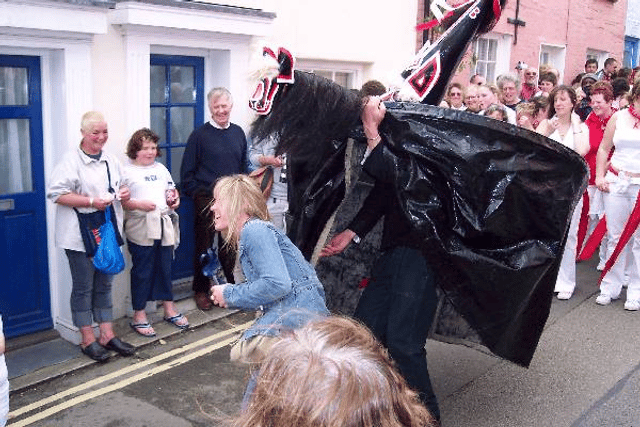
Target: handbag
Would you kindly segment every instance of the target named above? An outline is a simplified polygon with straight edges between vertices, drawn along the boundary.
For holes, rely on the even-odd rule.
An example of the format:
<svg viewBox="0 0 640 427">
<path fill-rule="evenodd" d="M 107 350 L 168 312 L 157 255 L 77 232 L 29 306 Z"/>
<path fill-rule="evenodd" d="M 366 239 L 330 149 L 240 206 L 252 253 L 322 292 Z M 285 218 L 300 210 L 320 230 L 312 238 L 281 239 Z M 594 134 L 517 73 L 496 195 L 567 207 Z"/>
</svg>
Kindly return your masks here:
<svg viewBox="0 0 640 427">
<path fill-rule="evenodd" d="M 255 170 L 249 174 L 249 177 L 253 179 L 256 183 L 262 192 L 265 198 L 268 199 L 270 195 L 274 180 L 274 170 L 272 166 L 264 166 Z"/>
<path fill-rule="evenodd" d="M 100 240 L 93 260 L 93 264 L 96 269 L 106 274 L 117 274 L 123 270 L 125 266 L 124 258 L 118 243 L 114 226 L 111 220 L 111 208 L 105 211 L 105 220 L 104 224 L 100 226 L 99 231 Z"/>
<path fill-rule="evenodd" d="M 98 210 L 90 213 L 81 213 L 78 209 L 74 207 L 78 220 L 79 228 L 87 257 L 93 257 L 95 254 L 101 239 L 100 229 L 102 225 L 106 223 L 106 211 L 102 211 Z M 112 223 L 118 245 L 121 246 L 124 242 L 119 232 L 115 213 L 113 206 L 109 206 L 110 216 L 109 214 L 110 222 Z M 116 193 L 112 187 L 110 181 L 110 172 L 108 163 L 106 163 L 107 171 L 109 182 L 109 192 Z"/>
</svg>

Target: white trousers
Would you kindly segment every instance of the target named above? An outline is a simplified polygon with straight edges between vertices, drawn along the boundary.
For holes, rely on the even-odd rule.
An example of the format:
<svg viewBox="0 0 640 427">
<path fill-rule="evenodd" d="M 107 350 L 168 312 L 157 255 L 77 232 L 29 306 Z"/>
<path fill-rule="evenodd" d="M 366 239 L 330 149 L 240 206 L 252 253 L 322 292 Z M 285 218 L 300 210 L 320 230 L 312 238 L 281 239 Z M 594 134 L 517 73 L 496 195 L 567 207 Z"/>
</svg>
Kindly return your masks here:
<svg viewBox="0 0 640 427">
<path fill-rule="evenodd" d="M 628 281 L 627 300 L 640 300 L 640 273 L 638 269 L 640 262 L 640 233 L 637 229 L 627 244 L 630 252 L 625 248 L 619 256 L 616 262 L 602 280 L 600 292 L 614 298 L 618 298 L 625 280 L 626 275 Z M 607 255 L 612 254 L 623 231 L 637 198 L 640 188 L 638 184 L 621 185 L 614 179 L 610 181 L 610 192 L 605 194 L 605 211 L 607 219 L 607 233 L 608 237 L 607 248 Z"/>
<path fill-rule="evenodd" d="M 573 293 L 576 283 L 576 265 L 577 237 L 583 202 L 582 198 L 573 211 L 565 248 L 563 252 L 554 292 L 568 292 Z"/>
<path fill-rule="evenodd" d="M 600 220 L 604 215 L 604 193 L 597 189 L 596 185 L 589 185 L 587 190 L 589 197 L 589 216 L 588 227 L 586 237 L 588 239 Z M 607 247 L 607 237 L 605 233 L 599 247 L 599 266 L 603 266 L 607 259 L 606 249 Z"/>
<path fill-rule="evenodd" d="M 275 199 L 270 197 L 267 201 L 267 207 L 270 214 L 272 218 L 272 223 L 279 229 L 286 232 L 285 225 L 285 215 L 288 210 L 288 204 L 287 200 L 279 199 Z"/>
</svg>

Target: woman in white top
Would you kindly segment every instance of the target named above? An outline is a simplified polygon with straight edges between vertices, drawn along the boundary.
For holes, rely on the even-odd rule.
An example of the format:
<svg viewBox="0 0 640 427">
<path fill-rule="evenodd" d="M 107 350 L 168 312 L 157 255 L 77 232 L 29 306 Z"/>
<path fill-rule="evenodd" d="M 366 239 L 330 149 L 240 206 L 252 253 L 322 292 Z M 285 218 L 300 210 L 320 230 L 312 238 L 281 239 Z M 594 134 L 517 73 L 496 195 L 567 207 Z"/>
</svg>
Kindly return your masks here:
<svg viewBox="0 0 640 427">
<path fill-rule="evenodd" d="M 131 271 L 131 296 L 134 313 L 130 325 L 132 329 L 142 336 L 151 337 L 156 335 L 146 316 L 145 308 L 147 301 L 163 301 L 164 320 L 183 330 L 189 327 L 188 319 L 178 311 L 173 301 L 171 265 L 174 251 L 179 242 L 179 230 L 178 217 L 175 211 L 180 203 L 179 195 L 169 172 L 164 165 L 156 161 L 160 154 L 157 143 L 160 137 L 148 128 L 143 128 L 134 132 L 127 145 L 127 155 L 131 160 L 131 164 L 126 167 L 125 172 L 131 195 L 130 200 L 122 203 L 126 210 L 124 228 L 133 265 Z"/>
<path fill-rule="evenodd" d="M 589 132 L 586 126 L 573 111 L 577 101 L 575 90 L 569 86 L 561 85 L 553 89 L 549 96 L 549 107 L 548 118 L 541 122 L 536 131 L 575 151 L 583 157 L 589 152 Z M 576 260 L 578 227 L 582 209 L 582 201 L 580 201 L 575 208 L 572 216 L 569 230 L 558 274 L 554 291 L 559 299 L 565 300 L 571 297 L 575 288 L 576 280 Z"/>
<path fill-rule="evenodd" d="M 637 199 L 640 188 L 640 85 L 634 85 L 630 98 L 629 108 L 616 112 L 608 122 L 596 158 L 596 186 L 605 193 L 604 199 L 608 241 L 607 254 L 611 255 L 616 247 Z M 640 274 L 638 270 L 640 263 L 640 236 L 636 230 L 629 242 L 632 253 L 632 257 L 619 257 L 617 261 L 603 277 L 596 303 L 606 305 L 619 297 L 625 278 L 625 274 L 629 276 L 626 300 L 624 309 L 634 311 L 640 310 Z M 615 150 L 608 165 L 607 159 L 614 146 Z"/>
<path fill-rule="evenodd" d="M 130 197 L 130 192 L 122 179 L 122 166 L 117 158 L 102 150 L 108 139 L 108 127 L 103 115 L 92 110 L 83 115 L 81 125 L 82 139 L 78 147 L 66 154 L 53 170 L 46 196 L 56 204 L 56 244 L 65 250 L 70 266 L 72 282 L 70 303 L 73 323 L 80 331 L 82 337 L 80 345 L 83 353 L 94 360 L 102 362 L 108 360 L 111 354 L 108 350 L 113 350 L 124 356 L 134 355 L 135 347 L 116 337 L 112 326 L 113 316 L 111 290 L 113 276 L 95 269 L 91 259 L 87 254 L 80 230 L 77 213 L 89 213 L 111 209 L 117 219 L 118 233 L 121 229 L 122 215 L 121 202 L 126 202 Z M 92 325 L 95 321 L 99 326 L 99 336 L 96 341 Z"/>
</svg>

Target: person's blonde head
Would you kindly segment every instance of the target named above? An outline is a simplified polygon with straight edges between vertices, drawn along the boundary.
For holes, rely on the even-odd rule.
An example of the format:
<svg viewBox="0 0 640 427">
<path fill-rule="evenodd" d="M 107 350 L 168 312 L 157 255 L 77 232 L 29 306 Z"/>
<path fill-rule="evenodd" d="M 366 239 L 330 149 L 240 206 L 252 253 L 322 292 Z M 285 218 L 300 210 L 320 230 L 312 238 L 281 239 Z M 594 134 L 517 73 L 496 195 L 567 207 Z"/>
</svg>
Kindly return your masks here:
<svg viewBox="0 0 640 427">
<path fill-rule="evenodd" d="M 245 411 L 228 425 L 236 427 L 270 427 L 281 426 L 316 427 L 421 427 L 434 425 L 434 420 L 405 381 L 394 369 L 386 351 L 365 327 L 350 319 L 342 317 L 329 317 L 318 321 L 314 321 L 286 335 L 269 350 L 258 374 L 256 386 Z"/>
<path fill-rule="evenodd" d="M 246 175 L 239 174 L 223 177 L 217 180 L 213 192 L 214 199 L 226 200 L 226 212 L 229 223 L 228 229 L 225 236 L 225 244 L 236 248 L 240 233 L 243 224 L 239 224 L 239 220 L 244 212 L 251 218 L 256 218 L 267 221 L 271 219 L 266 204 L 264 196 L 254 180 Z"/>
<path fill-rule="evenodd" d="M 102 123 L 106 121 L 102 113 L 95 111 L 89 111 L 82 115 L 81 122 L 81 130 L 85 132 L 91 132 L 93 125 L 97 123 Z"/>
<path fill-rule="evenodd" d="M 522 114 L 530 116 L 534 116 L 536 112 L 536 108 L 534 104 L 531 102 L 523 102 L 515 106 L 516 115 L 518 116 Z"/>
</svg>

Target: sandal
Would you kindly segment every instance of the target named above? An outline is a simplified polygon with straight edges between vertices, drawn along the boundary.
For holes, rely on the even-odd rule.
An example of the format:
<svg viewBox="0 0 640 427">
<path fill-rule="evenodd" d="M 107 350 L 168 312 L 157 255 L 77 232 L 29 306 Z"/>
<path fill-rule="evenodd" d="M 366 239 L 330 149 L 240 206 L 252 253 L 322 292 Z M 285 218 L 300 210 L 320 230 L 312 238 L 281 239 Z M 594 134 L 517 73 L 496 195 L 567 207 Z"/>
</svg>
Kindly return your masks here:
<svg viewBox="0 0 640 427">
<path fill-rule="evenodd" d="M 166 317 L 163 319 L 167 322 L 172 324 L 178 328 L 183 330 L 189 328 L 189 324 L 187 319 L 186 318 L 182 313 L 178 313 L 178 314 L 170 317 Z M 184 321 L 187 323 L 179 323 L 182 322 Z"/>
<path fill-rule="evenodd" d="M 157 336 L 152 326 L 147 322 L 145 323 L 130 323 L 130 327 L 136 332 L 141 335 L 145 337 L 153 337 Z"/>
</svg>

